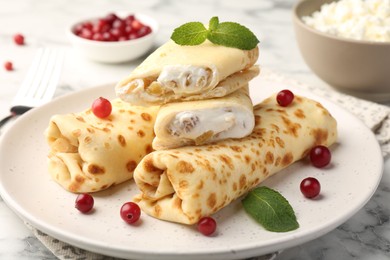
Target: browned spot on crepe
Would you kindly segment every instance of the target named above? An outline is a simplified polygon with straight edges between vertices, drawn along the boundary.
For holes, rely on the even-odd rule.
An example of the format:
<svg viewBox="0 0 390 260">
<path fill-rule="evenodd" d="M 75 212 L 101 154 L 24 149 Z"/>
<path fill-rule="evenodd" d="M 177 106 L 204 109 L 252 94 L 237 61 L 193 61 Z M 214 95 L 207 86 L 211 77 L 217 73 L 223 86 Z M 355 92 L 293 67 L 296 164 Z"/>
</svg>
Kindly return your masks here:
<svg viewBox="0 0 390 260">
<path fill-rule="evenodd" d="M 238 146 L 230 146 L 231 149 L 236 152 L 241 152 L 242 150 L 242 148 Z"/>
<path fill-rule="evenodd" d="M 274 162 L 274 154 L 271 152 L 269 150 L 266 154 L 265 159 L 265 164 L 273 164 Z"/>
<path fill-rule="evenodd" d="M 91 143 L 92 142 L 92 138 L 89 136 L 87 136 L 84 138 L 84 142 L 87 144 Z"/>
<path fill-rule="evenodd" d="M 92 134 L 96 132 L 95 131 L 93 128 L 89 128 L 88 126 L 87 131 Z"/>
<path fill-rule="evenodd" d="M 147 121 L 151 121 L 152 117 L 150 114 L 146 113 L 141 113 L 141 116 L 143 120 Z"/>
<path fill-rule="evenodd" d="M 198 186 L 195 187 L 199 190 L 202 190 L 203 188 L 203 182 L 201 179 L 198 185 Z"/>
<path fill-rule="evenodd" d="M 105 168 L 94 164 L 90 164 L 88 167 L 88 172 L 92 174 L 104 174 L 105 172 Z"/>
<path fill-rule="evenodd" d="M 110 133 L 112 131 L 108 128 L 106 127 L 105 126 L 102 130 L 107 133 Z"/>
<path fill-rule="evenodd" d="M 188 186 L 188 182 L 185 180 L 181 180 L 179 183 L 179 187 L 183 189 L 187 188 Z"/>
<path fill-rule="evenodd" d="M 81 130 L 79 129 L 74 130 L 72 132 L 72 136 L 77 137 L 79 137 L 81 134 Z"/>
<path fill-rule="evenodd" d="M 81 116 L 77 116 L 76 119 L 81 122 L 85 122 L 85 119 Z"/>
<path fill-rule="evenodd" d="M 325 142 L 328 138 L 328 131 L 320 128 L 316 128 L 318 129 L 314 129 L 311 131 L 311 135 L 314 137 L 315 141 L 315 145 L 319 145 L 325 143 Z"/>
<path fill-rule="evenodd" d="M 246 184 L 246 177 L 243 173 L 240 177 L 239 182 L 239 187 L 241 191 L 245 186 Z"/>
<path fill-rule="evenodd" d="M 303 110 L 301 109 L 297 109 L 294 113 L 295 116 L 301 119 L 304 119 L 306 117 Z"/>
<path fill-rule="evenodd" d="M 145 132 L 143 130 L 139 130 L 137 133 L 138 136 L 140 137 L 144 137 L 145 136 Z"/>
<path fill-rule="evenodd" d="M 301 128 L 301 125 L 297 123 L 293 123 L 290 119 L 284 116 L 282 116 L 282 118 L 283 122 L 286 127 L 286 129 L 285 133 L 288 134 L 295 136 L 293 137 L 298 137 L 298 129 Z"/>
<path fill-rule="evenodd" d="M 234 169 L 234 164 L 233 166 L 232 160 L 229 156 L 225 155 L 220 155 L 219 157 L 230 169 Z"/>
<path fill-rule="evenodd" d="M 209 207 L 210 208 L 214 208 L 214 207 L 216 204 L 216 195 L 215 193 L 211 193 L 208 198 L 207 200 L 207 204 Z"/>
<path fill-rule="evenodd" d="M 195 169 L 194 168 L 191 163 L 189 163 L 187 162 L 182 160 L 177 163 L 176 168 L 179 173 L 190 173 L 194 172 Z"/>
<path fill-rule="evenodd" d="M 145 157 L 145 159 L 143 165 L 143 166 L 147 173 L 148 172 L 155 172 L 161 170 L 159 169 L 154 166 L 152 157 Z"/>
<path fill-rule="evenodd" d="M 173 202 L 173 206 L 174 208 L 178 208 L 180 209 L 182 204 L 182 200 L 178 197 L 175 197 Z"/>
<path fill-rule="evenodd" d="M 125 140 L 124 136 L 120 135 L 118 135 L 118 138 L 117 136 L 119 144 L 123 147 L 127 146 L 126 145 L 126 138 Z"/>
<path fill-rule="evenodd" d="M 233 184 L 233 191 L 237 191 L 237 184 L 235 181 Z"/>
<path fill-rule="evenodd" d="M 145 150 L 147 154 L 152 152 L 153 150 L 152 146 L 149 144 L 147 145 L 146 146 Z"/>
<path fill-rule="evenodd" d="M 85 179 L 83 176 L 79 175 L 78 174 L 75 178 L 75 181 L 80 184 L 84 183 Z"/>
<path fill-rule="evenodd" d="M 154 206 L 154 213 L 155 217 L 159 218 L 162 212 L 162 209 L 158 204 Z"/>
<path fill-rule="evenodd" d="M 280 159 L 282 158 L 278 156 L 275 161 L 275 165 L 274 163 L 275 166 L 279 166 L 280 163 L 282 159 Z"/>
<path fill-rule="evenodd" d="M 133 172 L 135 169 L 137 165 L 137 163 L 133 160 L 129 161 L 126 165 L 126 167 L 129 172 Z"/>
<path fill-rule="evenodd" d="M 283 156 L 281 163 L 283 167 L 287 166 L 292 163 L 293 159 L 293 156 L 291 152 L 289 152 Z"/>
<path fill-rule="evenodd" d="M 282 148 L 286 147 L 285 146 L 285 143 L 284 142 L 280 137 L 276 137 L 275 140 L 278 145 Z"/>
<path fill-rule="evenodd" d="M 252 158 L 248 155 L 245 155 L 244 157 L 245 159 L 245 161 L 248 165 L 250 163 L 251 159 Z"/>
</svg>

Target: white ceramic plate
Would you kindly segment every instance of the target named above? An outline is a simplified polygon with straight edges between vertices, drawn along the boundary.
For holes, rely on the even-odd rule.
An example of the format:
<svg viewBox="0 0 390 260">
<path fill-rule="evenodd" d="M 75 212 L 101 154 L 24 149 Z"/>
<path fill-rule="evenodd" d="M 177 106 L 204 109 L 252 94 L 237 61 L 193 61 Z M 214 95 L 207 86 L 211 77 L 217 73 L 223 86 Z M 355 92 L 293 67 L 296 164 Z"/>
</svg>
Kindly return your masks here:
<svg viewBox="0 0 390 260">
<path fill-rule="evenodd" d="M 92 214 L 85 215 L 78 212 L 74 207 L 76 195 L 65 191 L 50 178 L 46 168 L 46 157 L 48 150 L 43 134 L 51 116 L 57 113 L 78 112 L 88 107 L 97 96 L 114 97 L 113 86 L 103 86 L 78 92 L 59 98 L 44 106 L 32 110 L 19 119 L 3 136 L 0 145 L 0 194 L 7 204 L 22 218 L 47 234 L 81 248 L 107 255 L 125 258 L 148 259 L 188 259 L 192 258 L 211 259 L 232 259 L 243 258 L 265 254 L 297 245 L 316 238 L 330 231 L 347 220 L 366 204 L 376 189 L 382 175 L 383 161 L 379 146 L 370 130 L 352 115 L 334 104 L 301 90 L 292 88 L 284 84 L 264 81 L 259 77 L 251 83 L 253 101 L 256 103 L 280 89 L 291 88 L 295 93 L 311 97 L 319 101 L 330 110 L 338 122 L 339 140 L 332 148 L 332 165 L 324 169 L 316 169 L 304 160 L 291 166 L 267 180 L 263 184 L 279 191 L 288 199 L 295 211 L 300 226 L 297 230 L 285 233 L 274 233 L 266 231 L 252 220 L 244 211 L 239 200 L 226 207 L 213 216 L 217 220 L 218 226 L 217 233 L 212 237 L 206 237 L 197 232 L 194 226 L 188 226 L 156 220 L 143 214 L 138 226 L 129 226 L 120 218 L 119 209 L 123 203 L 130 200 L 137 191 L 135 184 L 131 181 L 94 195 L 96 208 Z M 310 200 L 303 197 L 299 189 L 300 180 L 309 176 L 317 177 L 322 185 L 322 195 L 318 199 Z"/>
</svg>

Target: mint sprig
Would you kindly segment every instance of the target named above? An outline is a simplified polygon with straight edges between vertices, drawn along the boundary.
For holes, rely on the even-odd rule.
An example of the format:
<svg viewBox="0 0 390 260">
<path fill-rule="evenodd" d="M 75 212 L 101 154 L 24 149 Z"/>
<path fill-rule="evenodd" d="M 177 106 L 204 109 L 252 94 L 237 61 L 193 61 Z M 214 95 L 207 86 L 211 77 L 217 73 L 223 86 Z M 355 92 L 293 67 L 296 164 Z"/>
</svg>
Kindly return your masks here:
<svg viewBox="0 0 390 260">
<path fill-rule="evenodd" d="M 252 217 L 267 230 L 274 232 L 285 232 L 297 229 L 299 227 L 299 223 L 297 222 L 295 214 L 291 206 L 287 200 L 278 192 L 274 190 L 267 187 L 258 187 L 248 193 L 246 197 L 242 201 L 243 206 L 246 212 Z"/>
<path fill-rule="evenodd" d="M 201 22 L 192 22 L 186 23 L 175 29 L 170 38 L 176 43 L 180 45 L 198 45 L 202 43 L 207 39 L 213 43 L 219 45 L 236 48 L 244 50 L 250 50 L 256 47 L 259 42 L 257 38 L 249 29 L 244 26 L 234 22 L 224 22 L 220 23 L 218 17 L 212 17 L 209 22 L 209 26 L 208 30 Z"/>
</svg>

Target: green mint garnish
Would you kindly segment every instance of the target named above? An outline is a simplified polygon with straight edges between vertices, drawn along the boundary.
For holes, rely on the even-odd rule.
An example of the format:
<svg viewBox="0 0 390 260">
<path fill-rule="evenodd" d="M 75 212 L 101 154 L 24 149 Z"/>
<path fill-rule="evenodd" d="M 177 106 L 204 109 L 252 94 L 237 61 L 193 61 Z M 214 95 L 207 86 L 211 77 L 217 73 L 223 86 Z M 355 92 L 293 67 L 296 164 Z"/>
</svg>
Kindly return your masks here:
<svg viewBox="0 0 390 260">
<path fill-rule="evenodd" d="M 209 22 L 209 26 L 208 30 L 201 22 L 189 22 L 175 29 L 171 37 L 174 42 L 180 45 L 198 45 L 202 43 L 207 39 L 213 43 L 219 45 L 236 48 L 244 50 L 250 50 L 256 47 L 259 41 L 255 35 L 246 27 L 234 22 L 225 22 L 219 23 L 218 17 L 212 17 Z"/>
<path fill-rule="evenodd" d="M 258 187 L 248 193 L 246 197 L 242 201 L 245 211 L 267 230 L 275 232 L 285 232 L 297 229 L 299 226 L 294 212 L 291 206 L 287 200 L 278 192 L 274 190 L 267 187 Z"/>
</svg>

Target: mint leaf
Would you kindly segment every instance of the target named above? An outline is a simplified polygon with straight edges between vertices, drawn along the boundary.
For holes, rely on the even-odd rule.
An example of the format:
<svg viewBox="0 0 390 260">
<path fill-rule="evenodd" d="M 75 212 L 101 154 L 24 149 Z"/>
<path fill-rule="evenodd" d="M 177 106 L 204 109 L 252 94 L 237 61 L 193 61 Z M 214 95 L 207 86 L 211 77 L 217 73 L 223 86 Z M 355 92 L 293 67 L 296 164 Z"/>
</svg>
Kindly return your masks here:
<svg viewBox="0 0 390 260">
<path fill-rule="evenodd" d="M 231 22 L 223 22 L 218 25 L 217 28 L 209 32 L 207 39 L 211 41 L 212 43 L 225 46 L 230 47 L 238 48 L 244 50 L 250 50 L 256 47 L 259 41 L 255 35 L 247 28 L 237 23 Z"/>
<path fill-rule="evenodd" d="M 291 206 L 287 200 L 278 192 L 274 190 L 267 187 L 258 187 L 248 193 L 246 197 L 242 201 L 245 211 L 259 223 L 267 230 L 275 232 L 285 232 L 297 229 L 299 226 L 294 212 Z"/>
<path fill-rule="evenodd" d="M 209 24 L 209 29 L 206 29 L 202 23 L 198 22 L 189 22 L 175 29 L 170 38 L 176 43 L 180 45 L 198 45 L 202 43 L 207 39 L 214 44 L 246 50 L 250 50 L 256 47 L 259 41 L 255 35 L 246 27 L 234 22 L 227 22 L 219 23 L 219 18 L 215 16 L 210 19 Z"/>
<path fill-rule="evenodd" d="M 213 31 L 213 30 L 217 29 L 217 28 L 219 24 L 219 18 L 217 17 L 212 17 L 209 22 L 209 31 Z"/>
<path fill-rule="evenodd" d="M 198 22 L 189 22 L 175 29 L 172 35 L 171 34 L 171 39 L 176 43 L 180 45 L 198 45 L 204 42 L 205 41 L 207 37 L 208 31 L 202 23 Z"/>
</svg>

